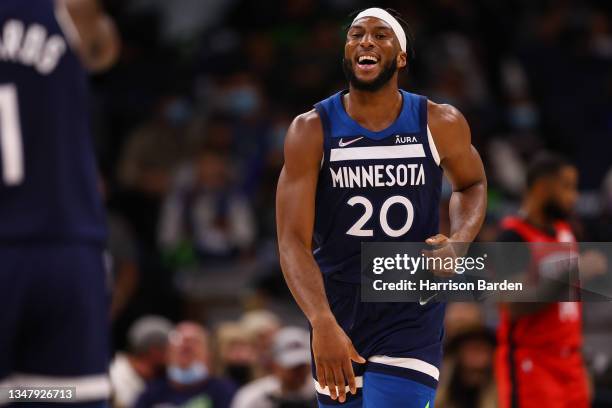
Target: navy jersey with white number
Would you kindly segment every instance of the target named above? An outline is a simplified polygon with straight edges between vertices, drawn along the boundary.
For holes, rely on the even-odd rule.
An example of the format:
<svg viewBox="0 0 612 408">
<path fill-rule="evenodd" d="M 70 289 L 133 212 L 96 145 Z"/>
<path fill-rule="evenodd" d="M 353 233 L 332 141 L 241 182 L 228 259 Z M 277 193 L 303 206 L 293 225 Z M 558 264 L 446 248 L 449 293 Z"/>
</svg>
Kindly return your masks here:
<svg viewBox="0 0 612 408">
<path fill-rule="evenodd" d="M 400 115 L 393 124 L 386 129 L 378 132 L 369 131 L 361 126 L 346 113 L 342 100 L 344 92 L 340 92 L 314 106 L 322 121 L 324 132 L 324 156 L 319 176 L 316 198 L 316 214 L 313 239 L 318 247 L 315 251 L 315 258 L 323 274 L 336 280 L 354 283 L 360 283 L 360 242 L 422 242 L 427 238 L 438 233 L 438 220 L 442 173 L 439 163 L 439 158 L 427 127 L 427 101 L 425 97 L 402 91 L 403 103 Z"/>
<path fill-rule="evenodd" d="M 72 46 L 67 14 L 57 11 L 53 0 L 1 0 L 0 5 L 0 242 L 7 243 L 52 242 L 86 242 L 101 244 L 105 239 L 104 213 L 98 189 L 96 168 L 90 131 L 86 74 Z"/>
<path fill-rule="evenodd" d="M 362 127 L 346 113 L 342 101 L 343 91 L 315 105 L 323 125 L 324 135 L 324 155 L 317 184 L 314 237 L 317 247 L 314 256 L 324 276 L 325 289 L 330 307 L 338 323 L 351 339 L 360 355 L 369 360 L 368 365 L 355 367 L 357 376 L 367 371 L 406 377 L 434 389 L 437 384 L 442 354 L 444 303 L 429 302 L 425 303 L 359 302 L 361 242 L 421 242 L 438 233 L 442 170 L 439 165 L 439 157 L 427 126 L 427 98 L 401 90 L 403 100 L 401 112 L 394 123 L 384 130 L 375 133 Z"/>
</svg>

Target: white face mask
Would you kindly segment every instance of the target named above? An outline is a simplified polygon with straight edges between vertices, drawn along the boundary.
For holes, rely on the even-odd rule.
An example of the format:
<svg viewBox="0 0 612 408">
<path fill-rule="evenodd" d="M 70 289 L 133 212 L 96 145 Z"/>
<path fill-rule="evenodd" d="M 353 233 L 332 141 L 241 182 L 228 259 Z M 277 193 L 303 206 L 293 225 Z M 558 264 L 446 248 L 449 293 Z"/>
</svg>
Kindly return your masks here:
<svg viewBox="0 0 612 408">
<path fill-rule="evenodd" d="M 209 371 L 207 366 L 200 362 L 195 362 L 185 368 L 174 365 L 168 366 L 167 371 L 168 378 L 172 381 L 184 385 L 191 385 L 205 380 L 209 375 Z"/>
</svg>

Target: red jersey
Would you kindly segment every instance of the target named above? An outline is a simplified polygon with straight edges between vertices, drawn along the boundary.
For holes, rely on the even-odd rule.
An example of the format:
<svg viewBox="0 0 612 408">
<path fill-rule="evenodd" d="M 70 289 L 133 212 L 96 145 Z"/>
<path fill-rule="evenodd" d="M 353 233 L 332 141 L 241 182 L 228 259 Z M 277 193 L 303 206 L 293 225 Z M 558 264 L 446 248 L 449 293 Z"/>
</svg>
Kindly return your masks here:
<svg viewBox="0 0 612 408">
<path fill-rule="evenodd" d="M 517 347 L 544 347 L 557 350 L 568 349 L 577 349 L 581 347 L 582 341 L 581 326 L 581 304 L 577 302 L 561 302 L 553 303 L 536 313 L 522 317 L 513 322 L 512 329 L 512 338 L 509 339 L 510 321 L 507 311 L 502 307 L 501 314 L 501 320 L 498 335 L 500 344 L 506 343 L 510 340 Z M 534 245 L 530 247 L 531 255 L 529 270 L 529 281 L 537 281 L 540 264 L 551 258 L 569 256 L 569 251 L 576 252 L 575 238 L 569 225 L 564 222 L 557 222 L 554 226 L 555 236 L 552 236 L 517 217 L 508 217 L 502 221 L 502 229 L 515 231 L 525 242 L 544 243 L 566 243 L 557 248 L 553 245 Z M 569 248 L 567 243 L 572 244 Z"/>
<path fill-rule="evenodd" d="M 501 408 L 529 408 L 533 407 L 564 408 L 588 408 L 587 381 L 580 349 L 582 343 L 581 322 L 581 304 L 577 302 L 557 302 L 546 306 L 538 312 L 511 320 L 507 310 L 502 307 L 500 314 L 500 324 L 498 330 L 498 346 L 496 358 L 496 371 Z M 548 260 L 576 256 L 577 252 L 576 240 L 569 225 L 564 222 L 557 222 L 554 226 L 554 235 L 545 232 L 517 217 L 510 217 L 503 220 L 502 228 L 507 231 L 514 231 L 524 242 L 541 243 L 565 243 L 556 247 L 552 245 L 530 245 L 530 259 L 528 269 L 528 280 L 536 282 L 543 265 Z"/>
</svg>

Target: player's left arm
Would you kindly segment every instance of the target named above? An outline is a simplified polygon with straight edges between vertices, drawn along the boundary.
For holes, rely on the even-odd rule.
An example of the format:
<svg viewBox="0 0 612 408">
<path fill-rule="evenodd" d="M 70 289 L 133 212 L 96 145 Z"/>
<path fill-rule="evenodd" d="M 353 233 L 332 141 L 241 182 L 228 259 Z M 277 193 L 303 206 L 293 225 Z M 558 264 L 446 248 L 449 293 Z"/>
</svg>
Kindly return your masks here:
<svg viewBox="0 0 612 408">
<path fill-rule="evenodd" d="M 116 27 L 112 19 L 104 11 L 98 0 L 60 0 L 65 4 L 79 36 L 79 48 L 81 59 L 86 68 L 93 72 L 97 72 L 105 70 L 109 68 L 117 61 L 120 51 L 120 38 Z"/>
<path fill-rule="evenodd" d="M 484 221 L 487 203 L 487 182 L 483 164 L 479 154 L 471 143 L 471 134 L 469 126 L 464 116 L 455 108 L 449 105 L 440 105 L 430 102 L 428 106 L 428 122 L 440 159 L 440 163 L 447 178 L 450 182 L 453 190 L 449 204 L 450 226 L 450 238 L 440 234 L 430 238 L 426 242 L 431 245 L 442 245 L 449 241 L 470 243 L 475 239 Z"/>
</svg>

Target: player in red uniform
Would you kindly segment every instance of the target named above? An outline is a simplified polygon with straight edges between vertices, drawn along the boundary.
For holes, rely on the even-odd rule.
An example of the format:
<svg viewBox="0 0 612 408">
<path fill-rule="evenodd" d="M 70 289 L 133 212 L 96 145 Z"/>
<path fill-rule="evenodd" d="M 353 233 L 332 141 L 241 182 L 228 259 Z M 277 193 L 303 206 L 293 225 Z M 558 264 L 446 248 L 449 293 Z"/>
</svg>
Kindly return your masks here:
<svg viewBox="0 0 612 408">
<path fill-rule="evenodd" d="M 559 302 L 555 303 L 506 303 L 501 308 L 501 320 L 498 332 L 498 348 L 496 358 L 496 372 L 500 402 L 500 408 L 587 408 L 589 404 L 588 382 L 581 353 L 581 304 L 577 302 Z M 568 254 L 575 251 L 576 241 L 570 225 L 565 221 L 576 202 L 578 173 L 575 167 L 560 157 L 551 155 L 537 157 L 528 170 L 526 194 L 519 215 L 502 220 L 502 232 L 498 240 L 504 242 L 526 242 L 559 243 L 559 245 L 531 245 L 523 269 L 528 272 L 527 281 L 537 282 L 542 263 L 552 255 L 550 250 Z"/>
</svg>

